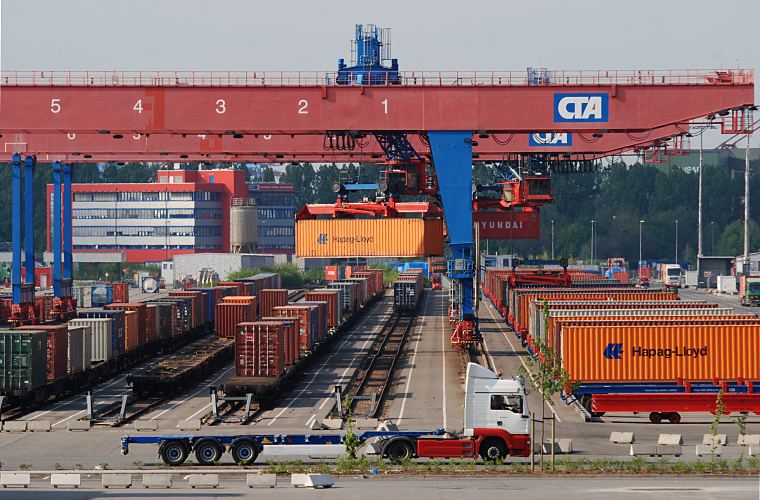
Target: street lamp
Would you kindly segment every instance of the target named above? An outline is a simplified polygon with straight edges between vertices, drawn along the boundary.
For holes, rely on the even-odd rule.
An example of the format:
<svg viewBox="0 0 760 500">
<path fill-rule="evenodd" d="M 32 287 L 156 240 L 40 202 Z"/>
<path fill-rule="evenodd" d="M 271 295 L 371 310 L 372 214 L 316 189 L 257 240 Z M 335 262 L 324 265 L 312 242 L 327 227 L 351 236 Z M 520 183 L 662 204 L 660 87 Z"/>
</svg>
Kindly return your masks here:
<svg viewBox="0 0 760 500">
<path fill-rule="evenodd" d="M 715 222 L 713 221 L 710 222 L 711 232 L 711 255 L 715 255 L 714 246 L 714 226 Z"/>
<path fill-rule="evenodd" d="M 678 219 L 675 219 L 675 260 L 677 264 L 678 258 Z"/>
<path fill-rule="evenodd" d="M 591 222 L 591 266 L 595 265 L 594 264 L 595 250 L 595 223 L 596 221 L 592 219 Z"/>
<path fill-rule="evenodd" d="M 642 255 L 642 231 L 644 220 L 640 220 L 639 229 L 639 257 L 638 268 L 639 278 L 641 277 Z"/>
<path fill-rule="evenodd" d="M 554 236 L 555 238 L 554 229 L 554 219 L 552 219 L 551 222 L 551 259 L 554 260 L 555 258 L 555 243 Z"/>
</svg>

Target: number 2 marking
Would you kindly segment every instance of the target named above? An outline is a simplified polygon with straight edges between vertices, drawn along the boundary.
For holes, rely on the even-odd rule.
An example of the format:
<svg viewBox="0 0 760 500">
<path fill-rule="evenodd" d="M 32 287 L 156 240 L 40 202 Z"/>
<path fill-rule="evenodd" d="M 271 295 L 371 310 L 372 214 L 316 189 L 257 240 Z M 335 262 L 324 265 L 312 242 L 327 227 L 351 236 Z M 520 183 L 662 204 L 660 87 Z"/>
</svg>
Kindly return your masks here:
<svg viewBox="0 0 760 500">
<path fill-rule="evenodd" d="M 299 100 L 298 104 L 300 107 L 298 110 L 298 114 L 308 114 L 308 101 L 304 99 L 300 99 L 302 100 Z"/>
</svg>

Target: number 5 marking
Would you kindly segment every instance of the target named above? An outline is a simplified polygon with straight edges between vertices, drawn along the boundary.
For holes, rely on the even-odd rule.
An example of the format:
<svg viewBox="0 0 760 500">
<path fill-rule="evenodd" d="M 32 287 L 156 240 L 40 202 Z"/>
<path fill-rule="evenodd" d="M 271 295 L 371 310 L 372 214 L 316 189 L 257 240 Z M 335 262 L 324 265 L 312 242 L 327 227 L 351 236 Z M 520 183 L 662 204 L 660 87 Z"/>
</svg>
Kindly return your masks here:
<svg viewBox="0 0 760 500">
<path fill-rule="evenodd" d="M 61 109 L 61 99 L 59 98 L 52 98 L 51 101 L 50 108 L 51 112 L 55 114 L 60 113 Z"/>
</svg>

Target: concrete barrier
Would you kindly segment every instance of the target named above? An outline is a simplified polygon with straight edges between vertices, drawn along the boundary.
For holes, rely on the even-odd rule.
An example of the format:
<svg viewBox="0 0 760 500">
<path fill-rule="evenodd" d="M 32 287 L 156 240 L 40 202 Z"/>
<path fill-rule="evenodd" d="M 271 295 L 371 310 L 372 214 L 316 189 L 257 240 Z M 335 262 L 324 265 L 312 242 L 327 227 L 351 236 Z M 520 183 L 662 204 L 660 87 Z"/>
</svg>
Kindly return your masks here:
<svg viewBox="0 0 760 500">
<path fill-rule="evenodd" d="M 378 426 L 378 418 L 357 418 L 354 423 L 357 429 L 370 429 L 375 430 Z"/>
<path fill-rule="evenodd" d="M 102 486 L 106 489 L 111 487 L 120 488 L 130 488 L 132 485 L 132 475 L 123 473 L 111 473 L 105 474 L 105 473 L 101 475 Z"/>
<path fill-rule="evenodd" d="M 217 488 L 219 485 L 219 474 L 190 474 L 189 477 L 189 484 L 191 488 Z"/>
<path fill-rule="evenodd" d="M 723 446 L 719 444 L 715 445 L 711 444 L 696 444 L 696 454 L 698 457 L 707 456 L 718 457 L 722 456 Z"/>
<path fill-rule="evenodd" d="M 22 487 L 26 488 L 30 486 L 31 482 L 31 474 L 24 472 L 4 472 L 0 474 L 0 485 L 4 488 L 9 487 Z"/>
<path fill-rule="evenodd" d="M 659 434 L 657 445 L 683 445 L 682 434 Z"/>
<path fill-rule="evenodd" d="M 737 439 L 737 445 L 742 446 L 760 446 L 760 434 L 740 434 Z"/>
<path fill-rule="evenodd" d="M 720 445 L 722 446 L 727 444 L 727 434 L 718 434 L 714 435 L 710 434 L 704 434 L 702 444 L 705 445 Z"/>
<path fill-rule="evenodd" d="M 3 430 L 6 432 L 25 432 L 27 429 L 27 421 L 19 420 L 11 420 L 4 422 Z"/>
<path fill-rule="evenodd" d="M 635 437 L 633 432 L 611 432 L 610 437 L 610 442 L 618 444 L 631 444 L 635 442 Z"/>
<path fill-rule="evenodd" d="M 142 474 L 142 481 L 143 487 L 148 488 L 172 488 L 172 474 L 161 474 Z"/>
<path fill-rule="evenodd" d="M 250 473 L 252 474 L 247 474 L 246 479 L 247 485 L 249 488 L 260 487 L 264 488 L 265 487 L 272 488 L 276 487 L 277 479 L 276 474 L 254 473 Z"/>
<path fill-rule="evenodd" d="M 51 432 L 51 420 L 31 420 L 27 422 L 27 429 L 32 432 Z"/>
<path fill-rule="evenodd" d="M 336 418 L 326 418 L 322 420 L 322 426 L 330 430 L 339 430 L 343 428 L 343 420 Z"/>
<path fill-rule="evenodd" d="M 134 430 L 144 432 L 149 431 L 158 431 L 158 422 L 155 420 L 136 420 L 134 423 Z"/>
<path fill-rule="evenodd" d="M 682 446 L 679 444 L 657 444 L 657 456 L 674 456 L 678 457 L 682 455 Z"/>
<path fill-rule="evenodd" d="M 630 456 L 649 456 L 653 457 L 657 455 L 657 447 L 655 444 L 633 443 L 630 446 Z"/>
<path fill-rule="evenodd" d="M 297 488 L 301 487 L 308 488 L 331 488 L 334 484 L 332 477 L 327 474 L 291 474 L 291 485 Z"/>
<path fill-rule="evenodd" d="M 572 439 L 568 438 L 557 439 L 556 444 L 558 445 L 560 454 L 571 454 L 573 451 Z"/>
<path fill-rule="evenodd" d="M 89 431 L 92 423 L 88 420 L 71 420 L 67 425 L 67 429 L 70 431 Z"/>
<path fill-rule="evenodd" d="M 52 488 L 57 488 L 60 486 L 69 486 L 74 488 L 78 488 L 81 484 L 81 475 L 77 473 L 52 473 L 50 476 L 50 480 Z"/>
<path fill-rule="evenodd" d="M 202 424 L 200 419 L 192 419 L 190 420 L 180 420 L 177 427 L 183 431 L 200 431 Z"/>
<path fill-rule="evenodd" d="M 754 445 L 750 445 L 748 451 L 748 456 L 752 457 L 756 456 L 760 456 L 760 446 Z"/>
<path fill-rule="evenodd" d="M 321 421 L 315 417 L 311 422 L 310 426 L 309 424 L 309 429 L 312 430 L 320 430 L 324 427 Z"/>
</svg>

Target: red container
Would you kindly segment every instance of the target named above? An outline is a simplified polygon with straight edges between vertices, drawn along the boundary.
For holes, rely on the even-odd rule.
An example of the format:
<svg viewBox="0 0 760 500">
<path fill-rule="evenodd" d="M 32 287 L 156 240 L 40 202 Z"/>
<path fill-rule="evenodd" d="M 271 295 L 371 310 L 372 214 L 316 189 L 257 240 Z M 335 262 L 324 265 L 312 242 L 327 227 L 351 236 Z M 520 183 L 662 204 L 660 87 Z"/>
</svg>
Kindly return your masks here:
<svg viewBox="0 0 760 500">
<path fill-rule="evenodd" d="M 614 272 L 613 275 L 613 279 L 617 280 L 622 284 L 630 283 L 629 282 L 629 275 L 627 271 L 623 271 L 619 272 Z"/>
<path fill-rule="evenodd" d="M 244 303 L 227 303 L 217 304 L 215 312 L 215 321 L 217 336 L 227 338 L 233 338 L 235 335 L 235 328 L 240 323 L 250 322 L 255 319 L 251 305 Z"/>
<path fill-rule="evenodd" d="M 65 377 L 68 372 L 68 324 L 60 324 L 58 325 L 30 325 L 19 327 L 22 330 L 29 330 L 46 331 L 48 339 L 47 348 L 47 381 L 54 381 Z"/>
<path fill-rule="evenodd" d="M 283 374 L 286 366 L 285 351 L 285 337 L 284 326 L 282 322 L 245 322 L 237 325 L 235 329 L 235 375 L 239 377 L 277 377 Z"/>
<path fill-rule="evenodd" d="M 125 352 L 129 352 L 139 348 L 140 344 L 139 323 L 139 315 L 137 311 L 125 311 L 125 319 L 124 344 Z"/>
<path fill-rule="evenodd" d="M 233 295 L 245 295 L 245 286 L 242 282 L 228 281 L 226 282 L 218 282 L 216 286 L 225 287 L 234 287 L 238 290 Z"/>
<path fill-rule="evenodd" d="M 311 351 L 318 339 L 317 332 L 319 318 L 317 306 L 299 306 L 295 304 L 291 304 L 287 306 L 274 307 L 274 316 L 297 316 L 299 319 L 299 339 L 301 351 Z"/>
<path fill-rule="evenodd" d="M 288 301 L 288 291 L 285 289 L 261 289 L 257 297 L 258 298 L 259 316 L 272 316 L 274 307 L 287 305 Z"/>
<path fill-rule="evenodd" d="M 6 322 L 11 315 L 12 309 L 12 299 L 0 299 L 0 322 Z"/>
<path fill-rule="evenodd" d="M 145 315 L 146 319 L 145 338 L 145 343 L 151 343 L 157 339 L 157 307 L 145 307 L 146 314 Z"/>
<path fill-rule="evenodd" d="M 334 265 L 336 266 L 325 266 L 325 277 L 326 281 L 335 281 L 344 279 L 344 269 L 340 266 Z"/>
<path fill-rule="evenodd" d="M 284 325 L 285 339 L 285 362 L 287 366 L 292 366 L 297 362 L 300 356 L 299 324 L 300 320 L 297 316 L 281 317 L 274 316 L 270 317 L 262 317 L 260 321 L 276 322 L 280 322 Z"/>
<path fill-rule="evenodd" d="M 192 299 L 192 315 L 191 324 L 194 329 L 202 326 L 207 322 L 206 316 L 207 312 L 207 307 L 205 301 L 205 296 L 202 292 L 196 291 L 173 291 L 168 293 L 170 297 L 184 297 Z"/>
<path fill-rule="evenodd" d="M 257 308 L 258 301 L 256 296 L 231 296 L 229 297 L 225 297 L 221 303 L 247 304 L 251 309 L 251 321 L 255 321 L 258 317 Z"/>
<path fill-rule="evenodd" d="M 130 342 L 137 341 L 137 346 L 144 345 L 147 341 L 147 322 L 147 303 L 114 303 L 104 306 L 105 309 L 131 311 L 137 312 L 137 339 L 130 339 Z M 125 347 L 127 345 L 125 339 Z"/>
<path fill-rule="evenodd" d="M 109 284 L 112 288 L 113 292 L 113 303 L 129 303 L 129 284 L 121 282 L 113 282 Z"/>
<path fill-rule="evenodd" d="M 329 329 L 328 322 L 329 310 L 327 301 L 304 301 L 302 302 L 298 302 L 297 305 L 307 305 L 316 306 L 318 309 L 318 316 L 317 339 L 321 340 L 325 338 Z"/>
<path fill-rule="evenodd" d="M 342 318 L 339 301 L 338 300 L 340 292 L 336 290 L 331 292 L 323 291 L 316 292 L 316 291 L 307 292 L 304 297 L 306 302 L 315 301 L 322 301 L 327 302 L 327 308 L 328 312 L 327 319 L 327 324 L 329 328 L 333 328 L 340 324 Z"/>
<path fill-rule="evenodd" d="M 40 321 L 45 322 L 51 320 L 51 313 L 53 309 L 53 295 L 37 295 L 35 298 L 35 302 L 39 315 Z"/>
</svg>

